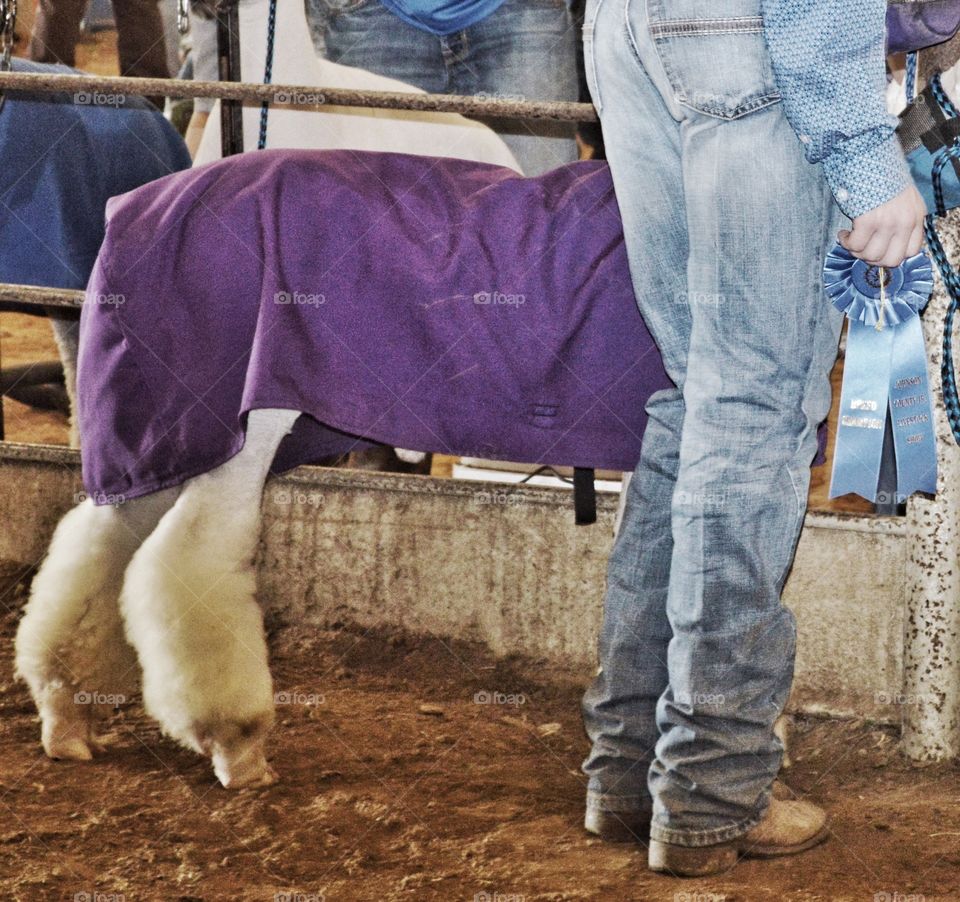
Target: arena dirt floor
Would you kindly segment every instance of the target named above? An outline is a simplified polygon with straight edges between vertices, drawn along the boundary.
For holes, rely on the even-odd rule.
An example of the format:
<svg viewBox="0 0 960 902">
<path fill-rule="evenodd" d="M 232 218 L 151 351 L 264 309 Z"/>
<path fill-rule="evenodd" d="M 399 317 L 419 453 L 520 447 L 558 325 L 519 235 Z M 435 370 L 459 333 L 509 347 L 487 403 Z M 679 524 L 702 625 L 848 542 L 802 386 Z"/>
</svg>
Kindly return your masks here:
<svg viewBox="0 0 960 902">
<path fill-rule="evenodd" d="M 269 629 L 276 690 L 285 694 L 269 752 L 281 780 L 269 789 L 230 792 L 219 787 L 205 761 L 165 740 L 134 702 L 110 722 L 108 750 L 94 763 L 53 762 L 41 755 L 36 714 L 25 688 L 12 680 L 11 642 L 28 587 L 9 569 L 0 573 L 0 896 L 14 901 L 248 900 L 314 902 L 418 899 L 487 902 L 598 900 L 614 902 L 752 902 L 756 900 L 871 900 L 878 902 L 929 902 L 960 899 L 960 766 L 913 767 L 898 755 L 894 731 L 863 723 L 803 719 L 794 726 L 794 764 L 786 778 L 796 793 L 826 805 L 834 820 L 829 843 L 799 857 L 770 862 L 744 861 L 725 877 L 691 881 L 655 876 L 646 870 L 644 848 L 607 845 L 584 834 L 580 826 L 584 779 L 578 769 L 587 748 L 577 711 L 582 679 L 527 660 L 495 660 L 481 648 L 438 640 L 355 632 Z"/>
</svg>

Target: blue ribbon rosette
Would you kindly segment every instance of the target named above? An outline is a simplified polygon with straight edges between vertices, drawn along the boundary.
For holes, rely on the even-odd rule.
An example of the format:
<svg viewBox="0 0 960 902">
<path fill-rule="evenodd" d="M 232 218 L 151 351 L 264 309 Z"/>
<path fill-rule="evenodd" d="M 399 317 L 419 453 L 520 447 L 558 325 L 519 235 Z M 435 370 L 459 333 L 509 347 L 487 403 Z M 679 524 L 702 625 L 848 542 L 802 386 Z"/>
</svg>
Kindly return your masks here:
<svg viewBox="0 0 960 902">
<path fill-rule="evenodd" d="M 824 268 L 824 287 L 834 306 L 849 317 L 838 429 L 829 498 L 853 492 L 876 502 L 886 418 L 891 417 L 897 476 L 896 501 L 901 502 L 917 490 L 935 495 L 937 470 L 933 412 L 928 381 L 924 341 L 919 315 L 929 299 L 933 286 L 932 266 L 923 252 L 894 269 L 873 266 L 857 258 L 838 244 L 827 256 Z"/>
</svg>

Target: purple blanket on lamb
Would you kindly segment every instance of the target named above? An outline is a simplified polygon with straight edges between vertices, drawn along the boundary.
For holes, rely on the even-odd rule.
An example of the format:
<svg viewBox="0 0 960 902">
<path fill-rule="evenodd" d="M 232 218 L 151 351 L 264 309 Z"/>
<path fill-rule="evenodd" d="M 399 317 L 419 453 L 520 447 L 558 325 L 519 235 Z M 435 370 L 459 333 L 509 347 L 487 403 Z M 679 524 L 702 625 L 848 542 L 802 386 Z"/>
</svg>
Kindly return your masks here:
<svg viewBox="0 0 960 902">
<path fill-rule="evenodd" d="M 84 482 L 92 497 L 143 495 L 216 467 L 242 448 L 244 416 L 251 409 L 277 407 L 306 412 L 280 448 L 275 471 L 375 442 L 459 455 L 626 470 L 638 463 L 647 397 L 671 384 L 635 303 L 609 169 L 602 163 L 582 161 L 527 180 L 504 168 L 460 160 L 346 151 L 265 151 L 236 157 L 156 181 L 108 202 L 106 238 L 88 287 L 82 320 L 78 387 Z"/>
</svg>

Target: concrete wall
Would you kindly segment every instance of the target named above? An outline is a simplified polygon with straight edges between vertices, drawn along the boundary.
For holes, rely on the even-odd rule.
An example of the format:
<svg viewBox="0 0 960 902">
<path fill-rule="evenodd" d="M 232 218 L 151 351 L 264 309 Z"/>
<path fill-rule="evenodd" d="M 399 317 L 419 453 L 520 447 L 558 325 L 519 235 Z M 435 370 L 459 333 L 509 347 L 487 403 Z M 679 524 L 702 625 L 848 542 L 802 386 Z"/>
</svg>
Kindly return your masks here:
<svg viewBox="0 0 960 902">
<path fill-rule="evenodd" d="M 345 621 L 362 627 L 383 626 L 486 642 L 498 655 L 517 652 L 565 664 L 588 676 L 594 666 L 596 636 L 600 625 L 605 565 L 611 544 L 616 498 L 599 495 L 597 525 L 575 527 L 569 491 L 306 467 L 268 484 L 264 499 L 264 526 L 259 563 L 262 602 L 285 621 L 322 625 Z M 799 640 L 794 707 L 898 721 L 902 674 L 905 538 L 904 520 L 809 514 L 784 598 L 797 615 Z M 0 558 L 31 564 L 39 561 L 58 517 L 73 504 L 79 485 L 75 451 L 0 443 Z"/>
</svg>

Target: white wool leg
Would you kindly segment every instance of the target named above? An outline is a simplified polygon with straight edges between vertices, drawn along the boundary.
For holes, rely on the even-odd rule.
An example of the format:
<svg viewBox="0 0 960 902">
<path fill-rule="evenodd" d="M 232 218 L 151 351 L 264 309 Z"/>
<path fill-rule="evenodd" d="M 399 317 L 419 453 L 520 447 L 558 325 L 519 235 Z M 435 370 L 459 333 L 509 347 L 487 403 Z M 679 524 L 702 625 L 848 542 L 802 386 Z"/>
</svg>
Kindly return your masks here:
<svg viewBox="0 0 960 902">
<path fill-rule="evenodd" d="M 175 500 L 177 490 L 169 490 L 114 506 L 95 506 L 89 498 L 72 510 L 59 523 L 45 559 L 33 581 L 27 606 L 18 628 L 15 644 L 15 673 L 27 683 L 42 719 L 41 744 L 51 758 L 91 759 L 91 744 L 96 748 L 95 725 L 97 717 L 128 698 L 136 687 L 138 671 L 135 655 L 125 639 L 117 601 L 125 570 L 136 549 Z"/>
<path fill-rule="evenodd" d="M 277 447 L 300 414 L 295 410 L 260 410 L 249 413 L 244 449 L 227 463 L 186 483 L 174 507 L 167 513 L 128 566 L 120 599 L 128 637 L 137 651 L 143 672 L 143 695 L 146 711 L 159 722 L 164 733 L 213 760 L 215 773 L 225 787 L 264 784 L 275 779 L 264 756 L 264 740 L 274 718 L 274 700 L 261 612 L 255 597 L 254 558 L 260 532 L 260 504 L 264 483 Z"/>
</svg>

